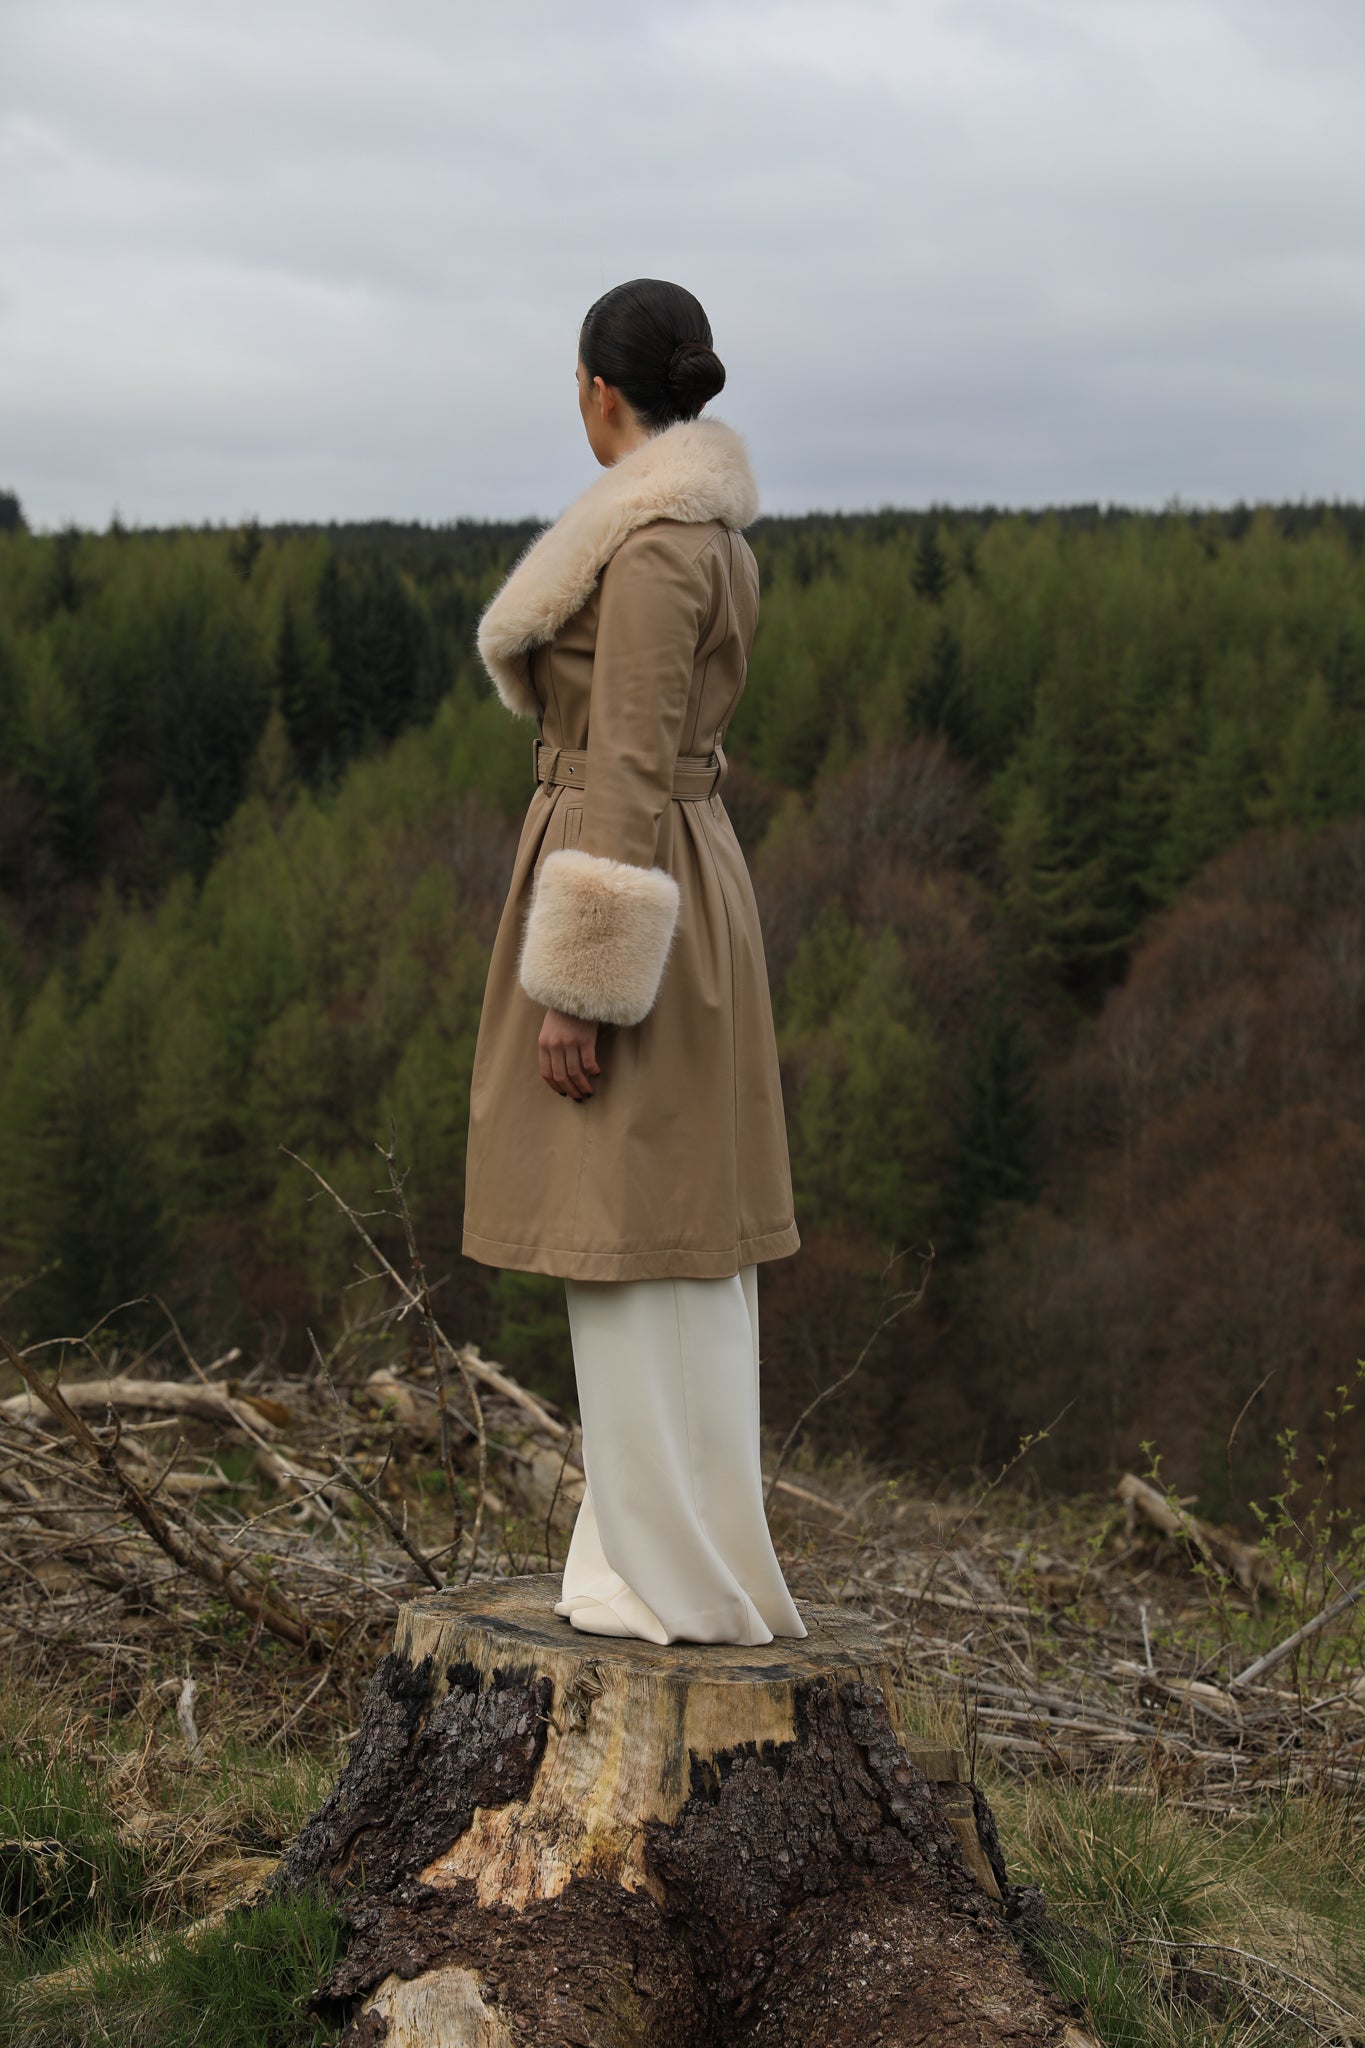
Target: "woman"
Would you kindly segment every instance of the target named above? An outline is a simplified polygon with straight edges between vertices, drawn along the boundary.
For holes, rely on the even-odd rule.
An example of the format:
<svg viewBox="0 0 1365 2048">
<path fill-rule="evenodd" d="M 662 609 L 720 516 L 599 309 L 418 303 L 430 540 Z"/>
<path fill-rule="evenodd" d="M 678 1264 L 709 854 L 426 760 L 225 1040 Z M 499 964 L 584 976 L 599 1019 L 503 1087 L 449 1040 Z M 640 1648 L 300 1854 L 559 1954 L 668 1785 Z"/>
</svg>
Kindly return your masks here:
<svg viewBox="0 0 1365 2048">
<path fill-rule="evenodd" d="M 564 1277 L 582 1423 L 585 1484 L 555 1611 L 587 1633 L 748 1644 L 807 1634 L 780 1572 L 764 1514 L 760 1463 L 757 1263 L 798 1250 L 774 1030 L 759 921 L 749 874 L 722 800 L 725 731 L 742 692 L 758 611 L 758 568 L 741 529 L 757 515 L 757 492 L 742 439 L 724 422 L 697 416 L 725 381 L 701 304 L 679 285 L 639 278 L 599 298 L 582 323 L 576 372 L 580 412 L 602 475 L 522 555 L 480 619 L 478 647 L 503 703 L 537 725 L 532 795 L 491 960 L 472 1077 L 463 1250 L 476 1261 Z"/>
</svg>

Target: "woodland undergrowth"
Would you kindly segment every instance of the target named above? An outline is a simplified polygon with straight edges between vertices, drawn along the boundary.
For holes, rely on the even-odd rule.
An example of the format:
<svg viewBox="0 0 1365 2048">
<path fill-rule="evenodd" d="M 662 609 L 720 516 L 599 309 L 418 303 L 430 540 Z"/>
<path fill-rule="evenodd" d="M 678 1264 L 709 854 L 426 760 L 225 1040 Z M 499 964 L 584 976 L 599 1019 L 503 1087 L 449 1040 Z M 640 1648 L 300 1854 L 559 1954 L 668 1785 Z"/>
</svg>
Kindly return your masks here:
<svg viewBox="0 0 1365 2048">
<path fill-rule="evenodd" d="M 166 1341 L 131 1351 L 107 1322 L 75 1341 L 4 1349 L 0 1365 L 0 2048 L 107 2043 L 299 2048 L 331 2037 L 302 2014 L 341 1937 L 324 1904 L 251 1909 L 274 1862 L 339 1770 L 399 1605 L 422 1589 L 561 1567 L 582 1482 L 577 1419 L 444 1330 L 411 1230 L 401 1266 L 379 1253 L 363 1217 L 350 1214 L 366 1257 L 343 1338 L 291 1379 L 237 1353 L 199 1361 L 168 1319 Z M 997 1818 L 1012 1885 L 1038 1888 L 1044 1908 L 1021 1934 L 1034 1960 L 1106 2045 L 1200 2048 L 1365 2042 L 1365 1841 L 1360 1786 L 1365 1740 L 1365 1532 L 1335 1490 L 1336 1449 L 1359 1425 L 1355 1385 L 1340 1388 L 1323 1451 L 1307 1462 L 1286 1431 L 1278 1487 L 1254 1508 L 1256 1544 L 1221 1530 L 1163 1484 L 1161 1446 L 1147 1445 L 1145 1469 L 1059 1500 L 1031 1479 L 1040 1431 L 1000 1470 L 951 1484 L 858 1454 L 819 1456 L 801 1425 L 764 1445 L 769 1518 L 787 1579 L 799 1601 L 859 1607 L 886 1637 L 906 1730 L 963 1748 Z M 406 1222 L 402 1175 L 386 1152 L 390 1215 Z M 919 1297 L 889 1291 L 882 1327 Z"/>
</svg>

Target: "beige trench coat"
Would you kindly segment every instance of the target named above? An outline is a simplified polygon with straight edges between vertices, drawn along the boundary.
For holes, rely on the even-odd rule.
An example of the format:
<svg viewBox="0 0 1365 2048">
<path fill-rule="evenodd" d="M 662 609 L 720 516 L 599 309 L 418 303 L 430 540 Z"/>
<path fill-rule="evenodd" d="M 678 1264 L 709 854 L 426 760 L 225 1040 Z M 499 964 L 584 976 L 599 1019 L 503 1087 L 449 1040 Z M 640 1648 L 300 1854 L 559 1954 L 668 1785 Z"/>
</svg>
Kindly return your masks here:
<svg viewBox="0 0 1365 2048">
<path fill-rule="evenodd" d="M 724 423 L 706 418 L 665 428 L 608 469 L 522 557 L 481 619 L 478 646 L 507 708 L 537 725 L 527 764 L 537 772 L 490 964 L 472 1072 L 463 1252 L 490 1265 L 584 1279 L 723 1276 L 799 1249 L 773 1020 L 759 919 L 749 873 L 723 802 L 725 732 L 742 692 L 759 609 L 758 565 L 742 533 L 758 504 L 743 440 Z M 593 1093 L 579 1101 L 557 1093 L 540 1077 L 537 1041 L 547 1006 L 600 1021 Z"/>
</svg>

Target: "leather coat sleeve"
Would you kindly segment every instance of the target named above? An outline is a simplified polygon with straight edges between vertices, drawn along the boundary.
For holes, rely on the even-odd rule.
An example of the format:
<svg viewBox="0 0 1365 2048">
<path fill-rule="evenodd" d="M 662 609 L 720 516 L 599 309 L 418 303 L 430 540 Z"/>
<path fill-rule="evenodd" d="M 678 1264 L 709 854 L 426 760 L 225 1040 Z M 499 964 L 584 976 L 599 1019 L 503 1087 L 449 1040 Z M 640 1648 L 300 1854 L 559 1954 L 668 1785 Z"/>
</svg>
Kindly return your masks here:
<svg viewBox="0 0 1365 2048">
<path fill-rule="evenodd" d="M 519 968 L 522 986 L 534 999 L 573 1015 L 621 1024 L 639 1023 L 656 1000 L 678 919 L 681 897 L 676 879 L 656 864 L 660 822 L 668 804 L 708 601 L 705 578 L 678 534 L 644 527 L 627 537 L 602 572 L 589 713 L 583 818 L 577 847 L 552 852 L 541 866 L 526 923 Z"/>
</svg>

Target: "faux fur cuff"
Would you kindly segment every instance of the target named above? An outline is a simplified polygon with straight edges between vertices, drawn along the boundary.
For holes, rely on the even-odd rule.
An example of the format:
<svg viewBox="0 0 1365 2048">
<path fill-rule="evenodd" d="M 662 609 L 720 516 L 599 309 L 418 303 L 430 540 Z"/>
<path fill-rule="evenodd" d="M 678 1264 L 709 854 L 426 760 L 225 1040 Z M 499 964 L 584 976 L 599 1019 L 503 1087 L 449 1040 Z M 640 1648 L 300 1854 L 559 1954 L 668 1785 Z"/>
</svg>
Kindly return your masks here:
<svg viewBox="0 0 1365 2048">
<path fill-rule="evenodd" d="M 736 530 L 751 524 L 758 512 L 758 494 L 744 439 L 733 427 L 715 417 L 700 417 L 659 429 L 608 467 L 523 552 L 482 614 L 477 635 L 478 650 L 503 703 L 515 714 L 534 720 L 542 710 L 527 677 L 530 651 L 548 642 L 588 599 L 601 571 L 629 532 L 660 517 L 692 523 L 716 519 Z"/>
<path fill-rule="evenodd" d="M 575 1016 L 628 1025 L 638 1023 L 654 1005 L 678 919 L 681 898 L 678 883 L 664 868 L 642 867 L 571 847 L 548 854 L 539 871 L 526 921 L 519 959 L 519 983 L 534 1001 Z"/>
</svg>

